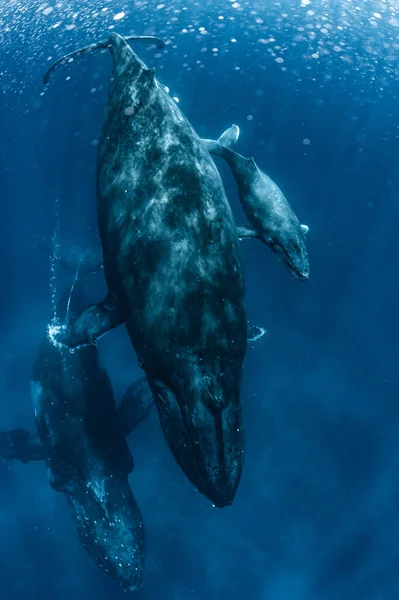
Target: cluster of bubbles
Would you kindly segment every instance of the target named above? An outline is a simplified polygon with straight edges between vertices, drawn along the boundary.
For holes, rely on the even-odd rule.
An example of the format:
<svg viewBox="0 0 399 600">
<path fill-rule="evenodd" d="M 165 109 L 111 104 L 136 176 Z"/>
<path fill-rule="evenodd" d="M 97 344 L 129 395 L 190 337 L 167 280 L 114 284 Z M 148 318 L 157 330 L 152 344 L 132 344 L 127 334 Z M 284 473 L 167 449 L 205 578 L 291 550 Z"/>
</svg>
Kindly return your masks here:
<svg viewBox="0 0 399 600">
<path fill-rule="evenodd" d="M 61 345 L 57 341 L 57 335 L 62 331 L 62 326 L 59 318 L 57 314 L 57 267 L 59 260 L 59 253 L 60 247 L 59 243 L 60 221 L 59 201 L 57 197 L 54 202 L 55 216 L 55 225 L 52 240 L 52 251 L 50 257 L 50 279 L 49 283 L 52 312 L 52 317 L 47 329 L 47 334 L 48 338 L 55 347 L 61 348 Z"/>
<path fill-rule="evenodd" d="M 54 202 L 55 224 L 52 240 L 52 250 L 50 256 L 50 279 L 49 284 L 52 312 L 52 316 L 47 328 L 47 336 L 53 345 L 59 349 L 68 348 L 57 341 L 57 337 L 64 329 L 69 319 L 70 303 L 73 292 L 78 280 L 81 265 L 81 261 L 79 261 L 68 299 L 66 310 L 66 314 L 65 323 L 62 323 L 57 311 L 58 286 L 57 285 L 57 268 L 60 258 L 60 245 L 59 241 L 60 229 L 60 213 L 59 200 L 57 197 Z M 69 352 L 73 353 L 75 351 L 71 348 Z"/>
<path fill-rule="evenodd" d="M 115 29 L 124 33 L 155 34 L 167 40 L 168 47 L 164 52 L 183 57 L 182 68 L 193 70 L 204 67 L 203 54 L 216 58 L 229 53 L 240 57 L 240 62 L 251 64 L 253 69 L 269 67 L 271 59 L 283 70 L 290 68 L 290 58 L 300 55 L 311 64 L 315 62 L 328 66 L 335 60 L 343 61 L 352 70 L 375 70 L 382 61 L 385 73 L 396 76 L 397 35 L 399 30 L 398 3 L 381 0 L 338 0 L 334 3 L 327 0 L 283 0 L 275 2 L 260 0 L 210 0 L 191 2 L 180 0 L 99 0 L 95 3 L 78 0 L 72 1 L 11 0 L 0 5 L 0 42 L 5 52 L 23 55 L 25 60 L 40 62 L 54 58 L 44 55 L 51 43 L 56 54 L 76 47 L 76 41 L 92 41 Z M 195 43 L 196 50 L 185 56 L 186 38 Z M 242 68 L 237 62 L 230 67 L 237 72 Z"/>
</svg>

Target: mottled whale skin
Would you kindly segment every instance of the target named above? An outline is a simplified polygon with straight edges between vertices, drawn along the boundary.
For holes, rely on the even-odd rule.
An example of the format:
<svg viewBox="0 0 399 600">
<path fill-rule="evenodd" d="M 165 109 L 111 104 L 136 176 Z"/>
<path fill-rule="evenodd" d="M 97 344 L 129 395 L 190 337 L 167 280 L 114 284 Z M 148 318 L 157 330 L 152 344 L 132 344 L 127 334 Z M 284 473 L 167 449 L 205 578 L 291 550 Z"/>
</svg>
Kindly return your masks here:
<svg viewBox="0 0 399 600">
<path fill-rule="evenodd" d="M 126 442 L 119 432 L 117 416 L 112 387 L 108 374 L 100 365 L 96 348 L 88 346 L 71 352 L 67 347 L 55 347 L 47 337 L 41 342 L 33 368 L 31 384 L 31 392 L 38 436 L 44 449 L 50 484 L 56 491 L 64 493 L 82 545 L 99 566 L 124 588 L 136 588 L 141 584 L 145 549 L 144 528 L 140 511 L 128 483 L 128 476 L 133 467 L 133 460 Z M 77 282 L 71 296 L 65 294 L 58 306 L 57 312 L 58 316 L 68 313 L 70 318 L 76 317 L 85 305 L 80 286 Z"/>
<path fill-rule="evenodd" d="M 121 36 L 112 33 L 107 41 L 95 47 L 109 47 L 113 57 L 113 70 L 106 115 L 98 146 L 97 199 L 99 230 L 103 253 L 104 271 L 109 293 L 104 301 L 90 307 L 65 331 L 60 332 L 58 340 L 72 347 L 95 341 L 110 329 L 124 323 L 152 390 L 165 437 L 180 467 L 195 487 L 219 508 L 232 503 L 241 477 L 244 450 L 241 393 L 243 362 L 246 350 L 247 325 L 244 301 L 244 274 L 236 229 L 220 176 L 206 147 L 164 88 Z"/>
<path fill-rule="evenodd" d="M 238 235 L 242 238 L 259 238 L 264 244 L 268 245 L 294 277 L 303 280 L 309 280 L 309 263 L 305 240 L 309 228 L 305 225 L 301 225 L 297 217 L 283 193 L 276 183 L 257 166 L 253 158 L 245 158 L 229 147 L 237 141 L 239 134 L 239 128 L 233 124 L 217 141 L 211 140 L 203 140 L 211 154 L 222 157 L 228 164 L 236 181 L 241 204 L 246 215 L 253 228 L 237 227 Z"/>
<path fill-rule="evenodd" d="M 61 238 L 57 254 L 54 258 L 58 261 L 60 265 L 69 270 L 78 271 L 80 275 L 95 274 L 101 272 L 103 268 L 101 249 L 94 247 L 87 249 L 83 249 L 66 239 Z M 140 423 L 149 413 L 151 402 L 148 396 L 151 391 L 148 385 L 147 379 L 143 377 L 129 387 L 118 409 L 118 420 L 120 417 L 122 429 L 130 431 L 134 429 L 137 418 Z M 252 345 L 267 334 L 267 330 L 261 326 L 255 325 L 248 321 L 247 326 L 247 342 Z M 47 239 L 41 236 L 40 241 L 40 248 L 50 255 L 53 252 L 52 247 Z"/>
</svg>

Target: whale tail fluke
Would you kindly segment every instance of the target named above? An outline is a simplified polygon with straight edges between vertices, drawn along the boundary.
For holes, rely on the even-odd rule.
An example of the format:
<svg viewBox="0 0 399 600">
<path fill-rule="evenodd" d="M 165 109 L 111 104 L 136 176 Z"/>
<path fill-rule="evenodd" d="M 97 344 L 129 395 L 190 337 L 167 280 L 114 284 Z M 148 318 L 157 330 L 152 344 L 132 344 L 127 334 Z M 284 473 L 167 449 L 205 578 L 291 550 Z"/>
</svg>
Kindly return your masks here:
<svg viewBox="0 0 399 600">
<path fill-rule="evenodd" d="M 43 78 L 44 85 L 48 85 L 48 84 L 53 73 L 59 66 L 72 62 L 76 58 L 92 52 L 96 50 L 99 50 L 111 48 L 116 38 L 122 38 L 118 34 L 112 33 L 107 39 L 87 46 L 83 48 L 74 51 L 62 57 L 52 64 L 45 74 Z M 122 39 L 126 42 L 135 42 L 146 45 L 155 45 L 156 48 L 160 49 L 165 46 L 165 42 L 159 38 L 152 36 L 127 36 Z"/>
<path fill-rule="evenodd" d="M 217 140 L 205 139 L 202 140 L 210 154 L 218 156 L 225 158 L 226 153 L 225 150 L 228 149 L 237 142 L 238 138 L 239 138 L 240 130 L 238 126 L 233 124 L 232 126 L 225 131 L 223 133 Z"/>
</svg>

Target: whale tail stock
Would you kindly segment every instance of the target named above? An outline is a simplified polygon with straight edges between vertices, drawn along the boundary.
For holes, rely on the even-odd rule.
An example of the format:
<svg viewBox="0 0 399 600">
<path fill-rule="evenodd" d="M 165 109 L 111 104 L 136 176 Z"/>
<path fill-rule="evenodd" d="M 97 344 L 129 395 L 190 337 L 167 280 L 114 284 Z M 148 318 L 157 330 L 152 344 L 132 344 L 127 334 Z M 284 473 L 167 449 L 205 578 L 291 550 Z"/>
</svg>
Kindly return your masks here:
<svg viewBox="0 0 399 600">
<path fill-rule="evenodd" d="M 83 48 L 74 51 L 62 57 L 52 64 L 43 77 L 44 86 L 48 84 L 53 73 L 59 66 L 71 62 L 76 58 L 92 52 L 96 50 L 102 50 L 111 48 L 115 40 L 121 37 L 119 34 L 113 33 L 105 40 L 91 44 Z M 165 47 L 165 42 L 159 38 L 152 36 L 124 36 L 123 38 L 125 42 L 133 42 L 148 45 L 155 45 L 156 48 L 161 49 Z"/>
</svg>

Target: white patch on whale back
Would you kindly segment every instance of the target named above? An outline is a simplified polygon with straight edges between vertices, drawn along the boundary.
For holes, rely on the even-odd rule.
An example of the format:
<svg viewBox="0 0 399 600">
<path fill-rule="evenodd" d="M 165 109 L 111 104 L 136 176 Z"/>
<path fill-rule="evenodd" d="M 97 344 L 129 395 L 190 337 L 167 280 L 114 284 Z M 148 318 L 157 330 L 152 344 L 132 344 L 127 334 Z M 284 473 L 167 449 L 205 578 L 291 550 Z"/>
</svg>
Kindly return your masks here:
<svg viewBox="0 0 399 600">
<path fill-rule="evenodd" d="M 42 385 L 38 382 L 33 380 L 31 380 L 30 384 L 31 396 L 32 404 L 35 416 L 37 419 L 39 412 L 40 414 L 40 406 L 41 398 L 43 393 L 43 389 Z"/>
</svg>

